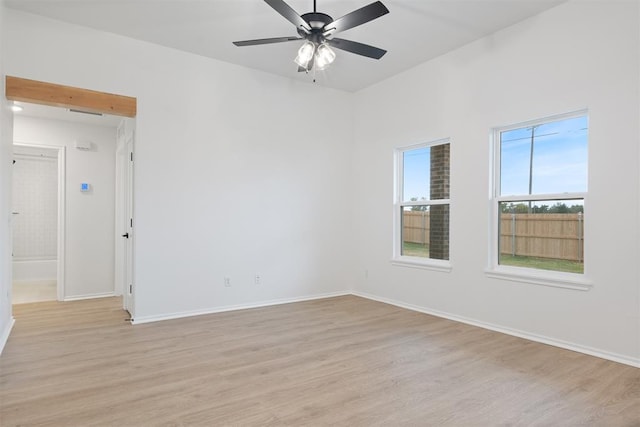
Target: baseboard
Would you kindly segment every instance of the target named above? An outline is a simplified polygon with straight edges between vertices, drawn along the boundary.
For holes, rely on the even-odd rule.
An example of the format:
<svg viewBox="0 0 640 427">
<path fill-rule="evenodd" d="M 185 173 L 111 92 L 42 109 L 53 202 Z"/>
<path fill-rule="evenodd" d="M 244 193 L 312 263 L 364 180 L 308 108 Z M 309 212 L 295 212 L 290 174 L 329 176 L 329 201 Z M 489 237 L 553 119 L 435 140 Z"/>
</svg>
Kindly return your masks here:
<svg viewBox="0 0 640 427">
<path fill-rule="evenodd" d="M 178 312 L 160 315 L 144 316 L 137 316 L 131 320 L 131 324 L 140 324 L 181 318 L 232 311 L 256 308 L 264 307 L 322 299 L 341 296 L 350 295 L 350 292 L 347 291 L 343 292 L 338 292 L 312 295 L 308 296 L 289 298 L 273 300 L 269 300 L 255 303 L 234 305 L 210 308 L 190 311 Z"/>
<path fill-rule="evenodd" d="M 11 331 L 15 323 L 15 318 L 11 317 L 10 321 L 4 331 L 2 331 L 2 335 L 0 335 L 0 355 L 1 355 L 8 340 Z"/>
<path fill-rule="evenodd" d="M 578 344 L 493 324 L 445 312 L 411 304 L 358 291 L 353 290 L 349 291 L 328 293 L 299 297 L 271 300 L 254 303 L 233 305 L 158 315 L 134 317 L 131 324 L 139 324 L 218 313 L 279 305 L 348 295 L 352 295 L 439 317 L 513 336 L 577 352 L 631 366 L 640 368 L 640 359 L 601 350 Z M 109 293 L 82 295 L 65 298 L 65 301 L 71 301 L 95 298 L 110 297 L 114 296 L 114 292 Z M 13 318 L 11 323 L 0 339 L 0 354 L 8 337 L 14 322 Z"/>
<path fill-rule="evenodd" d="M 392 305 L 414 311 L 423 313 L 450 320 L 459 322 L 505 334 L 561 348 L 616 362 L 635 367 L 640 368 L 640 359 L 596 349 L 589 347 L 544 336 L 530 333 L 468 318 L 424 307 L 406 303 L 358 291 L 351 291 L 352 295 Z"/>
<path fill-rule="evenodd" d="M 106 293 L 88 294 L 65 297 L 63 301 L 66 302 L 82 300 L 99 298 L 114 297 L 116 293 L 112 292 L 108 292 Z"/>
</svg>

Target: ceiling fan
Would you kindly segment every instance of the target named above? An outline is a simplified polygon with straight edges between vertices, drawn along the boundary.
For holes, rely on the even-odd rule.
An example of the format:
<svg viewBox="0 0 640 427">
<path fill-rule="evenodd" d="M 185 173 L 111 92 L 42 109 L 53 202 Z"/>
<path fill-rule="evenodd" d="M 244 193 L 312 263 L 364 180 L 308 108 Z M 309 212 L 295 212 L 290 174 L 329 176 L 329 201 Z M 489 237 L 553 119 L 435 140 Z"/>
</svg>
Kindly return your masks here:
<svg viewBox="0 0 640 427">
<path fill-rule="evenodd" d="M 295 61 L 298 65 L 298 72 L 307 72 L 314 68 L 322 71 L 334 61 L 335 55 L 331 47 L 374 59 L 380 59 L 387 51 L 373 46 L 344 39 L 333 37 L 336 33 L 350 29 L 373 20 L 390 12 L 379 0 L 345 15 L 335 20 L 329 15 L 316 11 L 316 0 L 313 3 L 313 11 L 300 15 L 286 3 L 282 0 L 263 0 L 277 12 L 296 26 L 299 37 L 279 37 L 232 42 L 237 46 L 248 46 L 286 42 L 300 40 L 305 40 L 299 50 Z"/>
</svg>

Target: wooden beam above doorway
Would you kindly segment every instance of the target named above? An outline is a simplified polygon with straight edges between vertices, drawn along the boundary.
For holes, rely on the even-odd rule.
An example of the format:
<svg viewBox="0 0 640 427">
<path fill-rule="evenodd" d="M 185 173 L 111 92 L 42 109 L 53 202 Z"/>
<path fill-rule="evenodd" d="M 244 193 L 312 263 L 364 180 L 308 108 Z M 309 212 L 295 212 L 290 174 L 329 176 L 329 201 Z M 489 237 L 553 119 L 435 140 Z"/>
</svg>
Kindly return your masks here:
<svg viewBox="0 0 640 427">
<path fill-rule="evenodd" d="M 61 85 L 32 80 L 10 76 L 6 76 L 6 98 L 9 100 L 32 103 L 65 108 L 71 108 L 94 113 L 108 114 L 132 118 L 136 116 L 137 108 L 137 102 L 136 98 Z"/>
</svg>

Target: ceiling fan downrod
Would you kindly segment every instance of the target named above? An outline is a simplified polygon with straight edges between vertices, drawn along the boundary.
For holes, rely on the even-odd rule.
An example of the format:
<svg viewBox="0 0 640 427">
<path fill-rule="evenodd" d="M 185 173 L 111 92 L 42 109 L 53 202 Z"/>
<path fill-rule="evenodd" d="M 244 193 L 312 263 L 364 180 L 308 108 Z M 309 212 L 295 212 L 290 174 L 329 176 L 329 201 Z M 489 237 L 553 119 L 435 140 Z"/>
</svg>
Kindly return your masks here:
<svg viewBox="0 0 640 427">
<path fill-rule="evenodd" d="M 300 15 L 283 0 L 263 0 L 278 13 L 296 27 L 297 36 L 276 37 L 261 39 L 238 41 L 232 43 L 237 46 L 247 46 L 279 43 L 302 40 L 303 44 L 299 50 L 298 55 L 294 61 L 298 64 L 298 71 L 321 70 L 334 61 L 336 55 L 331 48 L 335 48 L 358 55 L 374 59 L 379 59 L 386 54 L 386 50 L 354 41 L 335 37 L 335 34 L 365 24 L 390 12 L 380 0 L 374 2 L 353 11 L 335 20 L 325 13 L 317 12 L 317 0 L 313 0 L 313 11 Z"/>
</svg>

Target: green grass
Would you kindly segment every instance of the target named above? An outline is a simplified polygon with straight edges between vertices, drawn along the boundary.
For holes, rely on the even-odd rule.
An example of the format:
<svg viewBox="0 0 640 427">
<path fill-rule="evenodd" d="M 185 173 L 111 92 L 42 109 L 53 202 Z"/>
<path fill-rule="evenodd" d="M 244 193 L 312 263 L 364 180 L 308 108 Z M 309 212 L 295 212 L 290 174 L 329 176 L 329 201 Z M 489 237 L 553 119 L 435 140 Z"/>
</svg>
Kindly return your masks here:
<svg viewBox="0 0 640 427">
<path fill-rule="evenodd" d="M 403 242 L 402 255 L 407 256 L 421 257 L 428 258 L 429 256 L 429 248 L 428 244 L 424 244 L 407 242 Z"/>
<path fill-rule="evenodd" d="M 575 273 L 584 273 L 584 263 L 579 262 L 564 260 L 541 258 L 521 256 L 516 256 L 501 254 L 499 263 L 503 265 L 548 270 Z"/>
<path fill-rule="evenodd" d="M 529 268 L 582 274 L 584 271 L 584 264 L 580 262 L 554 259 L 519 256 L 513 256 L 505 254 L 501 254 L 500 259 L 500 264 L 504 265 Z M 407 242 L 403 242 L 402 253 L 405 256 L 409 256 L 429 258 L 429 244 L 424 244 Z"/>
</svg>

